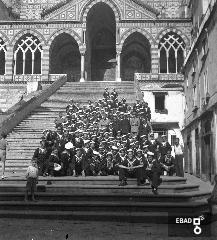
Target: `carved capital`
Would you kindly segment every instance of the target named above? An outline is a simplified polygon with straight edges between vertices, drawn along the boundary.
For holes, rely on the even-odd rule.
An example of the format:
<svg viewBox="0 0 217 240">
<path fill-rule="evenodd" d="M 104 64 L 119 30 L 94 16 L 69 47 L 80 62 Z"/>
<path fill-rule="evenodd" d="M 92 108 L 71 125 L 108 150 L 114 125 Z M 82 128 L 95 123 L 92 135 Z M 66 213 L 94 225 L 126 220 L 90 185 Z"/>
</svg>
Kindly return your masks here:
<svg viewBox="0 0 217 240">
<path fill-rule="evenodd" d="M 121 54 L 122 50 L 122 45 L 116 45 L 116 54 L 119 55 Z"/>
<path fill-rule="evenodd" d="M 82 45 L 84 46 L 80 46 L 79 49 L 81 55 L 85 55 L 86 51 L 86 45 Z"/>
</svg>

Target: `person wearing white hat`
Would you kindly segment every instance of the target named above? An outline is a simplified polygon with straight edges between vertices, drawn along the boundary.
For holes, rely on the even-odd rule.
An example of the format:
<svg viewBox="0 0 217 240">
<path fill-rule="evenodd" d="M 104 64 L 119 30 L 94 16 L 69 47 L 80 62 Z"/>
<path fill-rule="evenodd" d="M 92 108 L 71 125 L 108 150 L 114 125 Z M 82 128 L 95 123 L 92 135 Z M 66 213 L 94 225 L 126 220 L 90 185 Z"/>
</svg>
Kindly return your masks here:
<svg viewBox="0 0 217 240">
<path fill-rule="evenodd" d="M 162 135 L 161 137 L 162 139 L 159 150 L 161 151 L 162 156 L 165 156 L 166 155 L 168 151 L 172 151 L 172 147 L 171 146 L 167 140 L 167 136 L 166 135 Z"/>
<path fill-rule="evenodd" d="M 84 178 L 86 175 L 86 171 L 88 167 L 88 163 L 86 158 L 84 154 L 83 153 L 81 148 L 77 148 L 76 150 L 76 154 L 72 159 L 69 164 L 69 175 L 76 176 L 82 175 Z"/>
<path fill-rule="evenodd" d="M 153 131 L 151 124 L 148 122 L 146 118 L 141 118 L 141 120 L 139 128 L 139 136 L 146 135 L 147 135 L 151 132 Z"/>
<path fill-rule="evenodd" d="M 171 155 L 171 151 L 169 149 L 164 157 L 163 155 L 163 159 L 162 162 L 165 173 L 165 175 L 173 176 L 175 173 L 175 158 Z"/>
<path fill-rule="evenodd" d="M 137 178 L 137 185 L 140 186 L 144 185 L 143 180 L 144 182 L 144 164 L 134 157 L 134 151 L 131 149 L 130 148 L 127 152 L 127 154 L 126 158 L 123 162 L 119 163 L 119 178 L 120 182 L 119 186 L 126 186 L 127 184 L 127 179 L 128 177 L 133 178 Z"/>
<path fill-rule="evenodd" d="M 154 133 L 152 133 L 154 132 L 150 133 L 150 138 L 149 143 L 150 141 L 149 148 L 148 146 L 149 151 L 154 152 L 158 151 L 157 150 L 160 146 L 160 142 L 156 139 L 154 137 Z"/>
<path fill-rule="evenodd" d="M 110 95 L 108 91 L 108 88 L 105 88 L 105 90 L 103 94 L 104 99 L 107 101 L 110 97 Z"/>
<path fill-rule="evenodd" d="M 101 158 L 101 167 L 100 169 L 103 176 L 114 175 L 114 161 L 112 152 L 108 152 L 102 160 Z"/>
<path fill-rule="evenodd" d="M 65 144 L 65 150 L 61 153 L 60 158 L 62 167 L 61 172 L 62 175 L 64 176 L 69 175 L 68 171 L 69 167 L 69 164 L 71 160 L 71 155 L 70 150 L 72 150 L 74 146 L 73 145 L 71 142 L 69 142 Z"/>
<path fill-rule="evenodd" d="M 130 120 L 131 132 L 132 136 L 138 136 L 138 134 L 140 123 L 140 119 L 136 116 L 136 112 L 133 112 L 130 118 Z"/>
<path fill-rule="evenodd" d="M 162 167 L 161 163 L 158 162 L 154 157 L 154 153 L 152 152 L 147 152 L 147 163 L 148 163 L 147 167 L 145 171 L 145 178 L 148 179 L 151 184 L 152 191 L 156 196 L 158 193 L 158 188 L 161 183 L 162 183 L 162 179 L 160 178 L 162 171 Z"/>
<path fill-rule="evenodd" d="M 101 157 L 98 151 L 93 150 L 93 153 L 92 158 L 88 159 L 88 166 L 86 170 L 87 174 L 87 175 L 92 176 L 97 176 L 101 171 Z"/>
<path fill-rule="evenodd" d="M 46 171 L 47 174 L 48 172 L 48 175 L 53 176 L 59 176 L 61 175 L 61 171 L 60 173 L 61 168 L 59 168 L 60 165 L 61 167 L 61 161 L 58 155 L 58 151 L 57 149 L 53 149 L 53 150 L 48 160 Z M 57 167 L 58 164 L 58 168 Z"/>
</svg>

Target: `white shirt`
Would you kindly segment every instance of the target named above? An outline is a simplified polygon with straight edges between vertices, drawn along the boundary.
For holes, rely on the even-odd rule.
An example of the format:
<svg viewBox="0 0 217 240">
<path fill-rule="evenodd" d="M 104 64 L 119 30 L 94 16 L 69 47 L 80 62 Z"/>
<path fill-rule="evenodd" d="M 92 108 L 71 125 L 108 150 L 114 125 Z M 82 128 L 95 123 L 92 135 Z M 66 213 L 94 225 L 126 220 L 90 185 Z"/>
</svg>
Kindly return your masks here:
<svg viewBox="0 0 217 240">
<path fill-rule="evenodd" d="M 36 178 L 38 177 L 38 169 L 36 167 L 30 166 L 27 168 L 26 177 L 29 178 L 27 177 Z"/>
<path fill-rule="evenodd" d="M 177 147 L 175 144 L 174 149 L 175 155 L 182 155 L 183 153 L 182 146 L 179 144 Z"/>
</svg>

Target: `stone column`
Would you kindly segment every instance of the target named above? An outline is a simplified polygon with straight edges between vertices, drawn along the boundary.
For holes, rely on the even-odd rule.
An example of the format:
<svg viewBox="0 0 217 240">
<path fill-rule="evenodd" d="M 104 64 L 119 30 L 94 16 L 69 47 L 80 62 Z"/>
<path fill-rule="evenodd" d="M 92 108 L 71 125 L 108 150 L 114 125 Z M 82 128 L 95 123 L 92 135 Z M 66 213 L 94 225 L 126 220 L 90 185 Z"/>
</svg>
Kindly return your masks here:
<svg viewBox="0 0 217 240">
<path fill-rule="evenodd" d="M 49 70 L 50 62 L 49 64 L 50 59 L 49 52 L 49 46 L 43 46 L 43 53 L 41 55 L 41 67 L 42 81 L 49 81 Z"/>
<path fill-rule="evenodd" d="M 81 60 L 81 75 L 80 82 L 85 82 L 85 56 L 86 48 L 80 48 Z"/>
<path fill-rule="evenodd" d="M 116 80 L 117 82 L 121 82 L 122 81 L 121 78 L 121 48 L 119 47 L 117 48 L 116 49 L 116 59 L 117 63 L 116 70 Z"/>
<path fill-rule="evenodd" d="M 5 69 L 5 81 L 12 82 L 13 80 L 13 46 L 8 46 L 7 48 L 5 60 L 6 60 Z M 16 74 L 15 72 L 14 74 Z"/>
<path fill-rule="evenodd" d="M 158 46 L 156 45 L 152 45 L 151 48 L 151 70 L 152 68 L 151 72 L 154 74 L 158 74 L 159 72 L 159 55 Z"/>
</svg>

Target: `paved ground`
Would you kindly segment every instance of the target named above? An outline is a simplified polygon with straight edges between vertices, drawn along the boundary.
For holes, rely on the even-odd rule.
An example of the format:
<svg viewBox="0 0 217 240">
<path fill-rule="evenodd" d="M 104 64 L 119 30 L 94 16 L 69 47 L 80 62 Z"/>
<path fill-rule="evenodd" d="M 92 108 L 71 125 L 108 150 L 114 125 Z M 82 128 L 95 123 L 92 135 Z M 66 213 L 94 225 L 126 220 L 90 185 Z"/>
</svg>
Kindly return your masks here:
<svg viewBox="0 0 217 240">
<path fill-rule="evenodd" d="M 176 237 L 168 237 L 168 225 L 162 225 L 142 223 L 137 224 L 133 223 L 98 222 L 75 221 L 47 220 L 37 220 L 15 219 L 0 219 L 0 240 L 66 240 L 64 239 L 73 240 L 142 240 L 179 240 L 192 240 L 192 237 L 180 237 L 179 235 Z M 188 182 L 200 184 L 200 189 L 212 189 L 213 187 L 210 183 L 205 183 L 190 175 L 186 175 Z M 217 223 L 213 223 L 211 229 L 211 237 L 197 238 L 195 239 L 216 240 L 217 238 Z M 169 229 L 174 229 L 172 225 Z"/>
<path fill-rule="evenodd" d="M 156 240 L 160 239 L 165 240 L 183 240 L 181 239 L 191 240 L 194 238 L 190 237 L 168 237 L 168 229 L 167 225 L 143 224 L 124 223 L 98 222 L 65 221 L 55 220 L 32 220 L 0 219 L 0 240 L 66 240 L 64 239 L 73 240 L 141 240 Z M 213 228 L 216 232 L 212 231 L 212 237 L 196 238 L 197 239 L 216 240 L 217 234 L 216 227 L 217 229 L 217 223 Z"/>
</svg>

